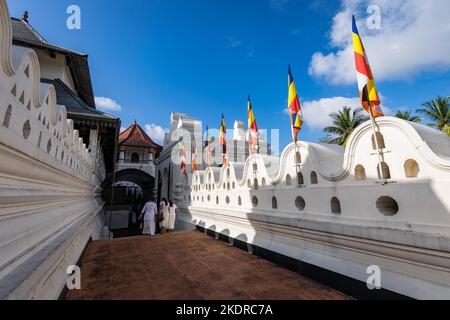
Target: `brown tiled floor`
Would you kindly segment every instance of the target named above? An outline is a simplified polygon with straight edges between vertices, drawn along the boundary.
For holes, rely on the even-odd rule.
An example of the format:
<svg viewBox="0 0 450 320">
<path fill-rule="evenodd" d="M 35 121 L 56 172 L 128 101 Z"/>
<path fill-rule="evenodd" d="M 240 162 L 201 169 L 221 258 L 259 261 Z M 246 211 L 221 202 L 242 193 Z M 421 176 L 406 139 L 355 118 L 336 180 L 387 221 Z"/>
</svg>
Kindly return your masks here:
<svg viewBox="0 0 450 320">
<path fill-rule="evenodd" d="M 127 238 L 110 241 L 97 241 L 90 244 L 82 263 L 82 290 L 68 292 L 67 299 L 112 299 L 199 300 L 203 299 L 212 300 L 267 300 L 286 299 L 290 300 L 315 299 L 344 299 L 348 298 L 342 294 L 265 260 L 250 255 L 245 252 L 198 232 L 189 232 L 185 233 L 173 233 L 165 236 Z"/>
</svg>

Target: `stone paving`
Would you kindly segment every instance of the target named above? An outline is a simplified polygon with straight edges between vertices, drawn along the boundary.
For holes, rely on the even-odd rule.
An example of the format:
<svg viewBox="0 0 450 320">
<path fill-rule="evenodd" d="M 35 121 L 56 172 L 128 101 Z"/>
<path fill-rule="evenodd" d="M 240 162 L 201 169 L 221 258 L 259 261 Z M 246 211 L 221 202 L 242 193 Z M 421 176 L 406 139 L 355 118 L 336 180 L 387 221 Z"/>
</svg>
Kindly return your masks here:
<svg viewBox="0 0 450 320">
<path fill-rule="evenodd" d="M 82 280 L 82 290 L 69 291 L 65 299 L 74 300 L 81 299 L 104 300 L 323 300 L 339 300 L 348 299 L 347 296 L 263 259 L 250 255 L 243 251 L 199 232 L 183 232 L 151 237 L 139 237 L 118 239 L 111 241 L 97 241 L 90 243 L 81 264 Z"/>
</svg>

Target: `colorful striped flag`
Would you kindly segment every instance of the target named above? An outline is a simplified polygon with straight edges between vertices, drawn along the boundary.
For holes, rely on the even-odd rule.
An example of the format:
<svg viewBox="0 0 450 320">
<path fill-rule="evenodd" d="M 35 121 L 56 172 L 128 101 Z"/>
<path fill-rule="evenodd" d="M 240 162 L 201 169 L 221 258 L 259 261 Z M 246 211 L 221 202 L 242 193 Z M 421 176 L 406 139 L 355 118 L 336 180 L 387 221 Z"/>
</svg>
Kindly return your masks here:
<svg viewBox="0 0 450 320">
<path fill-rule="evenodd" d="M 380 99 L 375 84 L 373 75 L 366 52 L 357 28 L 355 17 L 354 15 L 352 18 L 352 31 L 354 50 L 355 62 L 357 74 L 358 84 L 362 106 L 371 116 L 376 117 L 384 116 L 383 112 L 380 106 Z"/>
<path fill-rule="evenodd" d="M 192 145 L 191 162 L 191 171 L 193 172 L 197 171 L 197 152 L 196 148 L 195 141 L 196 140 L 192 139 Z"/>
<path fill-rule="evenodd" d="M 291 126 L 294 143 L 298 141 L 298 135 L 302 127 L 303 121 L 303 117 L 302 115 L 300 101 L 297 93 L 295 84 L 294 79 L 292 75 L 291 67 L 289 64 L 288 73 L 288 85 L 289 89 L 288 102 L 288 107 L 290 112 Z"/>
<path fill-rule="evenodd" d="M 226 127 L 224 115 L 222 113 L 222 120 L 220 130 L 220 134 L 219 143 L 222 147 L 222 150 L 223 164 L 226 165 L 228 164 L 227 150 L 226 131 Z"/>
<path fill-rule="evenodd" d="M 248 135 L 249 151 L 252 155 L 256 146 L 257 149 L 258 143 L 258 129 L 254 114 L 254 112 L 251 104 L 250 95 L 248 98 Z"/>
<path fill-rule="evenodd" d="M 182 174 L 185 176 L 187 176 L 186 158 L 186 154 L 184 144 L 181 142 L 180 141 L 179 148 L 180 166 Z"/>
</svg>

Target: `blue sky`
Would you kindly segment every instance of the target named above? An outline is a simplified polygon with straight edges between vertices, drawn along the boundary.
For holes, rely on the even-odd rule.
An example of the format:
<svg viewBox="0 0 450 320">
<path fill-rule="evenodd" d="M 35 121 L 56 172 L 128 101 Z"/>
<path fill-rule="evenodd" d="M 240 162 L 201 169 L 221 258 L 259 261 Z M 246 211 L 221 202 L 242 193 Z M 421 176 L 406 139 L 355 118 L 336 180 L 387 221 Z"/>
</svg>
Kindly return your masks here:
<svg viewBox="0 0 450 320">
<path fill-rule="evenodd" d="M 356 12 L 361 35 L 366 47 L 384 107 L 389 113 L 399 109 L 417 109 L 425 101 L 438 95 L 450 95 L 450 44 L 450 20 L 445 12 L 450 12 L 449 1 L 433 0 L 431 6 L 422 5 L 423 1 L 377 0 L 373 1 L 359 0 L 327 1 L 323 0 L 250 0 L 246 1 L 170 0 L 131 1 L 81 0 L 19 0 L 7 2 L 12 16 L 20 17 L 26 8 L 30 13 L 30 23 L 50 42 L 89 54 L 91 71 L 95 95 L 113 100 L 121 107 L 121 111 L 106 110 L 122 119 L 122 126 L 126 127 L 136 119 L 141 125 L 146 127 L 155 140 L 160 140 L 163 130 L 169 127 L 170 111 L 184 112 L 202 120 L 211 127 L 219 127 L 221 113 L 225 114 L 227 125 L 231 129 L 235 119 L 246 121 L 246 98 L 250 93 L 259 128 L 280 128 L 281 147 L 290 142 L 289 116 L 284 112 L 287 102 L 287 65 L 291 63 L 299 94 L 305 109 L 305 125 L 301 135 L 302 140 L 317 141 L 324 136 L 322 129 L 327 123 L 329 114 L 345 103 L 356 107 L 358 91 L 350 53 L 351 14 Z M 66 9 L 73 3 L 81 8 L 81 30 L 67 30 L 66 25 Z M 372 30 L 366 27 L 368 4 L 378 3 L 381 10 L 381 29 Z"/>
</svg>

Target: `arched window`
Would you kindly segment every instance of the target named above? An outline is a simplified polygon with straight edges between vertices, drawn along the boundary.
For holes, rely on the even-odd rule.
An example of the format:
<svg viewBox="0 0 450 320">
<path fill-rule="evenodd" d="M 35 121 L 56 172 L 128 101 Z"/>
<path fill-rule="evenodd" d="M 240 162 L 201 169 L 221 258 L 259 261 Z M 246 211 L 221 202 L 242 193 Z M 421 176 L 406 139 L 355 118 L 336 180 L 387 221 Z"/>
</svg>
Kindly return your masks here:
<svg viewBox="0 0 450 320">
<path fill-rule="evenodd" d="M 227 184 L 227 190 L 230 190 L 231 188 L 229 181 Z"/>
<path fill-rule="evenodd" d="M 391 176 L 389 166 L 384 162 L 382 162 L 381 165 L 381 172 L 380 169 L 380 165 L 377 166 L 378 178 L 381 179 L 391 179 Z"/>
<path fill-rule="evenodd" d="M 256 177 L 254 180 L 254 188 L 258 188 L 258 180 Z"/>
<path fill-rule="evenodd" d="M 253 166 L 253 170 L 254 172 L 258 170 L 258 166 L 257 163 L 254 163 Z"/>
<path fill-rule="evenodd" d="M 331 200 L 331 212 L 334 214 L 341 214 L 341 207 L 339 199 L 337 197 L 333 197 Z"/>
<path fill-rule="evenodd" d="M 311 172 L 310 176 L 311 184 L 318 184 L 318 179 L 317 174 L 314 170 L 313 172 Z"/>
<path fill-rule="evenodd" d="M 241 206 L 242 206 L 242 200 L 240 196 L 238 198 L 238 205 Z"/>
<path fill-rule="evenodd" d="M 235 189 L 235 182 L 232 183 L 232 188 Z"/>
<path fill-rule="evenodd" d="M 405 175 L 408 178 L 417 178 L 419 174 L 420 171 L 418 163 L 414 160 L 410 159 L 406 161 L 404 165 Z"/>
<path fill-rule="evenodd" d="M 207 197 L 208 202 L 212 201 L 211 200 L 211 198 L 209 194 Z"/>
<path fill-rule="evenodd" d="M 227 195 L 226 199 L 226 203 L 229 204 L 230 204 L 230 199 Z"/>
<path fill-rule="evenodd" d="M 372 145 L 374 150 L 377 150 L 376 142 L 378 142 L 378 145 L 379 149 L 384 149 L 386 147 L 383 135 L 379 132 L 375 133 L 377 134 L 372 135 Z M 377 137 L 377 141 L 375 141 L 375 136 Z"/>
<path fill-rule="evenodd" d="M 23 127 L 23 135 L 24 139 L 28 139 L 31 133 L 31 129 L 30 122 L 28 119 L 24 124 Z"/>
<path fill-rule="evenodd" d="M 11 116 L 12 112 L 12 107 L 13 106 L 9 105 L 8 106 L 5 113 L 3 121 L 3 126 L 7 128 L 9 127 L 10 123 Z"/>
<path fill-rule="evenodd" d="M 272 209 L 278 209 L 277 200 L 277 199 L 274 195 L 272 198 Z"/>
<path fill-rule="evenodd" d="M 227 177 L 230 177 L 230 168 L 228 168 L 227 171 Z"/>
<path fill-rule="evenodd" d="M 357 181 L 362 181 L 367 179 L 366 172 L 364 166 L 360 165 L 357 165 L 355 168 L 355 177 Z"/>
<path fill-rule="evenodd" d="M 305 208 L 306 204 L 304 199 L 300 196 L 298 197 L 297 197 L 295 201 L 295 205 L 298 210 L 303 211 Z"/>
<path fill-rule="evenodd" d="M 216 204 L 219 204 L 219 198 L 220 197 L 216 196 Z"/>
<path fill-rule="evenodd" d="M 297 182 L 299 186 L 304 185 L 304 178 L 302 173 L 300 172 L 298 172 L 297 175 Z"/>
<path fill-rule="evenodd" d="M 265 187 L 266 185 L 266 179 L 264 178 L 262 178 L 262 186 Z"/>
<path fill-rule="evenodd" d="M 382 196 L 377 200 L 376 205 L 377 208 L 379 212 L 386 216 L 393 216 L 397 214 L 399 210 L 399 208 L 398 204 L 393 198 L 386 196 Z"/>
<path fill-rule="evenodd" d="M 50 140 L 49 138 L 47 145 L 47 152 L 50 153 L 52 148 L 51 138 Z"/>
<path fill-rule="evenodd" d="M 255 196 L 253 196 L 252 200 L 252 204 L 253 208 L 256 208 L 258 205 L 258 198 Z"/>
<path fill-rule="evenodd" d="M 295 157 L 296 162 L 297 164 L 301 164 L 301 155 L 299 151 L 297 151 Z"/>
<path fill-rule="evenodd" d="M 251 181 L 249 178 L 247 182 L 247 187 L 250 188 L 251 188 Z"/>
<path fill-rule="evenodd" d="M 290 174 L 286 175 L 286 185 L 292 185 L 292 180 L 290 175 L 288 175 Z"/>
<path fill-rule="evenodd" d="M 132 153 L 131 158 L 131 163 L 139 163 L 139 154 L 137 153 Z"/>
</svg>

